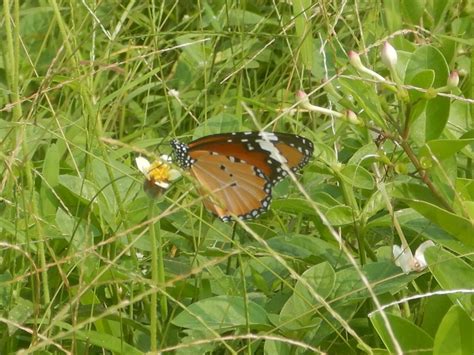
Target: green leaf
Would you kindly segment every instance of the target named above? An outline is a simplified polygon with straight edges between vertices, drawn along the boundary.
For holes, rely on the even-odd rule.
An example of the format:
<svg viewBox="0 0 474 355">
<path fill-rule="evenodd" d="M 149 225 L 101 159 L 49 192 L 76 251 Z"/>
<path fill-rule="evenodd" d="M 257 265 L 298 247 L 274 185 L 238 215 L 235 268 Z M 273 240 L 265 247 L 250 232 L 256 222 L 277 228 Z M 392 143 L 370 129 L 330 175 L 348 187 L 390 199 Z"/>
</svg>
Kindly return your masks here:
<svg viewBox="0 0 474 355">
<path fill-rule="evenodd" d="M 307 70 L 311 70 L 314 62 L 313 57 L 313 36 L 307 34 L 312 33 L 312 22 L 309 16 L 309 10 L 312 4 L 310 0 L 292 0 L 293 8 L 293 12 L 295 24 L 295 35 L 296 42 L 293 47 L 300 53 L 297 57 L 301 62 L 301 67 Z"/>
<path fill-rule="evenodd" d="M 447 12 L 451 8 L 453 0 L 433 0 L 433 2 L 432 7 L 428 7 L 428 9 L 433 9 L 430 13 L 434 20 L 434 25 L 438 25 L 445 16 Z"/>
<path fill-rule="evenodd" d="M 450 157 L 455 154 L 462 149 L 468 144 L 474 143 L 474 138 L 470 138 L 468 139 L 446 139 L 432 140 L 426 143 L 420 150 L 420 158 L 423 157 L 431 158 L 434 155 L 438 160 L 442 160 Z"/>
<path fill-rule="evenodd" d="M 290 198 L 286 199 L 282 199 L 276 200 L 272 202 L 272 209 L 276 210 L 290 213 L 295 214 L 316 215 L 316 213 L 308 201 L 300 198 Z"/>
<path fill-rule="evenodd" d="M 343 205 L 340 205 L 330 208 L 326 211 L 326 216 L 331 225 L 336 226 L 341 226 L 351 224 L 353 224 L 356 217 L 354 213 L 353 209 L 348 206 Z"/>
<path fill-rule="evenodd" d="M 295 286 L 294 293 L 288 300 L 283 307 L 280 313 L 280 321 L 284 329 L 296 330 L 307 326 L 315 322 L 312 319 L 316 313 L 317 309 L 320 305 L 312 294 L 314 292 L 324 299 L 330 295 L 333 289 L 335 281 L 335 272 L 329 263 L 325 262 L 316 265 L 304 272 L 301 277 L 305 282 L 298 280 Z M 313 289 L 311 292 L 309 288 Z"/>
<path fill-rule="evenodd" d="M 200 300 L 190 305 L 179 314 L 172 320 L 173 324 L 179 327 L 194 329 L 204 329 L 211 328 L 217 330 L 224 331 L 229 328 L 236 327 L 242 327 L 247 325 L 260 327 L 269 325 L 267 315 L 264 309 L 256 303 L 249 300 L 245 306 L 243 297 L 229 296 L 219 296 Z"/>
<path fill-rule="evenodd" d="M 77 338 L 84 341 L 85 343 L 90 344 L 97 346 L 101 350 L 106 350 L 110 351 L 115 354 L 124 354 L 139 355 L 143 354 L 143 352 L 125 342 L 125 340 L 120 337 L 115 336 L 101 332 L 89 330 L 76 330 L 74 333 Z"/>
<path fill-rule="evenodd" d="M 59 175 L 59 183 L 68 190 L 71 194 L 84 203 L 88 203 L 92 201 L 97 195 L 97 189 L 92 182 L 76 176 L 70 175 Z"/>
<path fill-rule="evenodd" d="M 453 305 L 440 324 L 434 340 L 434 344 L 433 355 L 439 355 L 450 354 L 455 355 L 472 354 L 474 350 L 473 343 L 473 337 L 474 331 L 473 322 L 463 309 L 458 305 Z"/>
<path fill-rule="evenodd" d="M 371 285 L 373 285 L 373 291 L 377 294 L 381 294 L 387 292 L 395 293 L 406 286 L 406 284 L 410 282 L 418 276 L 417 274 L 403 274 L 400 268 L 395 265 L 393 261 L 380 261 L 364 265 L 362 270 Z M 358 272 L 352 268 L 346 268 L 336 273 L 336 280 L 335 293 L 332 298 L 344 297 L 344 302 L 355 302 L 369 297 L 369 294 L 364 283 L 362 281 Z"/>
<path fill-rule="evenodd" d="M 24 325 L 22 324 L 33 314 L 34 306 L 32 302 L 23 298 L 17 297 L 15 306 L 9 310 L 8 315 L 8 320 L 16 324 L 8 323 L 8 333 L 11 337 L 18 329 L 14 324 Z"/>
<path fill-rule="evenodd" d="M 420 21 L 422 20 L 423 13 L 425 10 L 426 0 L 401 0 L 400 5 L 402 9 L 404 17 L 409 19 L 409 22 L 414 25 L 421 25 Z"/>
<path fill-rule="evenodd" d="M 262 24 L 270 25 L 268 24 L 279 25 L 275 20 L 271 19 L 261 16 L 256 13 L 236 8 L 232 8 L 228 10 L 228 18 L 227 16 L 229 26 L 240 26 Z"/>
<path fill-rule="evenodd" d="M 307 259 L 317 257 L 325 261 L 328 261 L 333 267 L 345 265 L 346 261 L 339 248 L 319 238 L 314 238 L 313 236 L 309 236 L 296 234 L 291 234 L 289 235 L 279 235 L 268 240 L 269 247 L 276 252 L 292 258 Z"/>
<path fill-rule="evenodd" d="M 285 342 L 274 340 L 265 340 L 264 351 L 264 355 L 271 355 L 275 354 L 282 355 L 290 355 L 294 353 L 292 349 L 291 345 Z"/>
<path fill-rule="evenodd" d="M 425 252 L 425 257 L 428 263 L 430 270 L 440 285 L 444 290 L 461 289 L 474 289 L 474 269 L 460 258 L 445 250 L 437 248 L 428 248 Z M 473 313 L 473 306 L 471 296 L 460 293 L 458 294 L 450 294 L 449 296 L 454 303 L 460 303 L 469 315 Z"/>
<path fill-rule="evenodd" d="M 212 134 L 231 132 L 238 131 L 241 129 L 241 125 L 240 121 L 236 115 L 224 112 L 222 112 L 210 118 L 202 123 L 194 130 L 193 135 L 193 139 L 201 138 L 201 137 Z"/>
<path fill-rule="evenodd" d="M 443 131 L 445 127 L 449 117 L 450 105 L 450 99 L 446 97 L 438 96 L 433 99 L 428 101 L 426 108 L 426 119 L 425 126 L 426 124 L 425 134 L 426 140 L 430 140 L 435 139 L 439 137 Z"/>
<path fill-rule="evenodd" d="M 446 295 L 438 295 L 440 294 L 431 296 L 424 299 L 423 316 L 421 327 L 434 338 L 441 322 L 445 315 L 452 305 L 450 298 Z"/>
<path fill-rule="evenodd" d="M 432 85 L 435 89 L 446 85 L 447 80 L 449 73 L 449 68 L 445 59 L 441 52 L 436 48 L 429 46 L 424 46 L 417 49 L 411 56 L 406 68 L 405 81 L 408 84 L 425 88 L 431 78 L 427 71 L 431 71 L 435 74 Z M 442 132 L 447 122 L 449 116 L 450 100 L 445 97 L 437 96 L 427 102 L 425 112 L 426 119 L 425 122 L 425 135 L 427 140 L 438 138 Z M 419 98 L 419 93 L 409 93 L 415 99 Z M 417 109 L 417 116 L 422 112 Z M 417 118 L 413 116 L 412 120 Z"/>
<path fill-rule="evenodd" d="M 433 46 L 421 46 L 411 56 L 406 68 L 405 81 L 408 84 L 412 84 L 419 73 L 428 70 L 432 70 L 435 74 L 433 85 L 434 88 L 442 87 L 446 84 L 449 73 L 449 68 L 445 59 L 441 52 Z"/>
<path fill-rule="evenodd" d="M 433 70 L 426 69 L 428 70 L 421 70 L 414 75 L 411 79 L 409 84 L 418 88 L 427 89 L 432 87 L 435 78 L 435 74 Z M 410 90 L 409 93 L 410 101 L 414 103 L 418 100 L 423 99 L 423 101 L 427 101 L 424 99 L 425 93 L 418 90 Z"/>
<path fill-rule="evenodd" d="M 346 165 L 340 172 L 341 176 L 348 185 L 354 188 L 366 189 L 370 190 L 374 188 L 374 180 L 371 174 L 363 167 L 359 165 Z"/>
<path fill-rule="evenodd" d="M 389 313 L 385 313 L 395 337 L 404 353 L 428 354 L 432 354 L 433 340 L 425 331 L 410 321 L 401 317 Z M 369 317 L 377 332 L 388 349 L 391 353 L 395 353 L 396 349 L 388 332 L 383 319 L 379 312 L 376 312 L 369 316 Z"/>
<path fill-rule="evenodd" d="M 474 228 L 473 224 L 470 220 L 448 211 L 438 206 L 436 201 L 430 191 L 426 188 L 422 186 L 413 184 L 402 184 L 395 189 L 394 193 L 394 197 L 398 198 L 417 211 L 428 219 L 442 228 L 467 246 L 474 247 L 474 243 L 473 232 Z"/>
<path fill-rule="evenodd" d="M 402 13 L 400 7 L 400 1 L 394 0 L 386 0 L 381 3 L 383 5 L 384 9 L 383 13 L 385 14 L 385 20 L 387 24 L 388 31 L 392 32 L 402 28 L 402 19 L 401 15 Z"/>
<path fill-rule="evenodd" d="M 386 128 L 386 122 L 380 118 L 380 112 L 383 112 L 383 110 L 380 106 L 380 101 L 376 93 L 373 89 L 372 85 L 367 84 L 360 80 L 351 80 L 340 78 L 339 81 L 341 87 L 347 94 L 345 95 L 352 95 L 354 99 L 360 106 L 360 111 L 363 111 L 364 116 L 366 116 L 369 120 L 373 120 L 378 125 L 381 127 Z"/>
</svg>

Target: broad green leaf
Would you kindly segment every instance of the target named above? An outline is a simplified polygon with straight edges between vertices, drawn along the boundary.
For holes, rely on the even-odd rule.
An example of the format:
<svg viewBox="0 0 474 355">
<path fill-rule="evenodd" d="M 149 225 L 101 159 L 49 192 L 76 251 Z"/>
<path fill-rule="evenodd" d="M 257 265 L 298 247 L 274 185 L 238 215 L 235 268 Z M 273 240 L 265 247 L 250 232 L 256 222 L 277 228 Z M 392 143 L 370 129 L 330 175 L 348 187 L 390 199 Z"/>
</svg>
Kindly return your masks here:
<svg viewBox="0 0 474 355">
<path fill-rule="evenodd" d="M 15 306 L 8 311 L 8 319 L 15 324 L 8 323 L 8 333 L 11 337 L 18 329 L 14 324 L 24 325 L 22 324 L 32 315 L 34 310 L 34 306 L 32 302 L 23 298 L 19 297 L 15 301 Z"/>
<path fill-rule="evenodd" d="M 97 189 L 92 182 L 76 176 L 70 175 L 59 175 L 59 184 L 66 188 L 71 194 L 77 198 L 82 202 L 87 203 L 92 202 L 97 196 Z"/>
<path fill-rule="evenodd" d="M 288 300 L 283 307 L 280 313 L 280 320 L 281 326 L 285 329 L 290 329 L 295 330 L 309 326 L 311 324 L 315 326 L 313 318 L 317 309 L 320 305 L 312 293 L 315 293 L 324 299 L 332 292 L 335 280 L 335 272 L 329 263 L 325 262 L 316 265 L 304 272 L 301 277 L 305 282 L 298 280 L 295 286 L 294 293 Z"/>
<path fill-rule="evenodd" d="M 354 215 L 353 209 L 348 206 L 343 205 L 339 205 L 334 207 L 330 208 L 326 211 L 326 216 L 330 224 L 334 226 L 341 226 L 351 224 L 353 224 L 355 219 L 358 217 Z"/>
<path fill-rule="evenodd" d="M 285 256 L 302 259 L 305 260 L 311 258 L 318 257 L 317 260 L 328 261 L 333 267 L 345 265 L 346 261 L 343 254 L 339 248 L 321 239 L 310 236 L 294 234 L 288 235 L 279 235 L 268 240 L 267 242 L 270 248 L 276 252 Z"/>
<path fill-rule="evenodd" d="M 462 259 L 447 251 L 439 248 L 428 248 L 425 253 L 425 257 L 428 263 L 431 272 L 439 284 L 444 290 L 463 289 L 474 289 L 474 270 L 472 266 L 468 264 Z M 460 303 L 468 314 L 473 314 L 473 306 L 471 296 L 460 293 L 458 294 L 450 294 L 449 296 L 454 303 Z"/>
<path fill-rule="evenodd" d="M 418 277 L 417 273 L 407 275 L 402 273 L 401 269 L 395 265 L 393 261 L 389 261 L 381 261 L 367 264 L 363 266 L 362 270 L 371 285 L 373 285 L 373 291 L 377 294 L 381 294 L 387 292 L 395 293 L 399 290 L 405 287 L 407 283 Z M 346 268 L 336 273 L 336 280 L 335 293 L 331 298 L 343 298 L 345 302 L 355 302 L 370 296 L 367 289 L 360 276 L 354 268 Z"/>
<path fill-rule="evenodd" d="M 441 322 L 447 312 L 452 306 L 452 302 L 447 295 L 434 295 L 424 299 L 423 316 L 421 327 L 429 334 L 434 338 Z M 435 290 L 439 292 L 439 289 Z"/>
<path fill-rule="evenodd" d="M 370 190 L 374 188 L 374 180 L 371 174 L 363 167 L 359 165 L 346 165 L 340 172 L 342 177 L 347 184 L 353 188 L 357 188 L 366 189 Z"/>
<path fill-rule="evenodd" d="M 433 344 L 433 338 L 422 329 L 410 321 L 406 319 L 389 313 L 385 313 L 395 337 L 403 352 L 403 353 L 432 354 Z M 371 314 L 369 317 L 377 332 L 388 349 L 391 353 L 395 353 L 396 349 L 382 317 L 379 312 Z"/>
<path fill-rule="evenodd" d="M 289 198 L 287 199 L 282 199 L 276 200 L 272 202 L 272 209 L 286 212 L 295 214 L 316 215 L 316 213 L 308 201 L 300 198 Z"/>
<path fill-rule="evenodd" d="M 411 56 L 406 69 L 405 80 L 406 84 L 414 85 L 418 84 L 423 85 L 427 83 L 428 77 L 421 79 L 426 75 L 420 74 L 432 69 L 435 74 L 433 84 L 434 89 L 446 85 L 447 80 L 449 73 L 449 68 L 441 52 L 437 49 L 431 46 L 424 46 L 417 49 Z M 450 102 L 448 98 L 437 96 L 435 98 L 428 100 L 425 111 L 426 120 L 425 121 L 425 135 L 427 140 L 435 139 L 439 137 L 445 126 L 449 116 L 449 112 Z M 415 99 L 419 94 L 414 94 Z"/>
<path fill-rule="evenodd" d="M 293 346 L 285 342 L 276 340 L 265 340 L 264 351 L 264 355 L 272 355 L 276 354 L 281 355 L 289 355 L 293 354 L 292 347 Z"/>
<path fill-rule="evenodd" d="M 75 252 L 83 250 L 88 246 L 86 227 L 83 221 L 79 220 L 79 221 L 75 218 L 66 213 L 62 208 L 58 208 L 55 219 L 57 225 L 62 234 L 62 236 L 66 241 L 71 242 L 71 252 Z"/>
<path fill-rule="evenodd" d="M 432 70 L 435 74 L 433 85 L 434 88 L 442 87 L 446 84 L 449 73 L 449 68 L 444 57 L 440 51 L 434 47 L 430 46 L 421 46 L 411 56 L 406 69 L 405 82 L 407 84 L 411 84 L 420 71 Z"/>
<path fill-rule="evenodd" d="M 360 80 L 351 80 L 339 78 L 339 82 L 341 87 L 347 94 L 345 95 L 352 95 L 360 107 L 359 108 L 368 119 L 368 120 L 372 120 L 377 123 L 380 127 L 386 128 L 386 122 L 380 118 L 380 113 L 384 111 L 380 106 L 380 101 L 375 92 L 372 85 L 369 85 Z"/>
<path fill-rule="evenodd" d="M 193 329 L 206 329 L 210 328 L 221 331 L 224 331 L 229 328 L 246 326 L 247 324 L 252 327 L 264 327 L 269 325 L 267 315 L 264 309 L 256 303 L 249 300 L 245 306 L 243 297 L 229 296 L 218 296 L 200 300 L 190 305 L 174 318 L 172 322 L 175 326 Z"/>
<path fill-rule="evenodd" d="M 410 23 L 414 25 L 421 25 L 422 16 L 425 9 L 426 4 L 426 0 L 401 0 L 400 3 L 403 12 L 404 18 L 408 18 Z"/>
<path fill-rule="evenodd" d="M 209 330 L 189 330 L 189 329 L 185 331 L 185 336 L 180 339 L 180 344 L 185 346 L 176 350 L 175 355 L 184 355 L 207 354 L 213 354 L 216 347 L 222 343 L 218 341 L 214 342 L 207 342 L 201 343 L 203 339 L 210 339 L 215 338 L 215 334 L 214 334 Z M 164 351 L 162 354 L 166 354 Z"/>
<path fill-rule="evenodd" d="M 474 325 L 473 321 L 459 305 L 453 305 L 440 324 L 434 340 L 434 355 L 441 355 L 448 354 L 457 355 L 472 354 L 474 350 L 473 336 L 474 332 Z"/>
<path fill-rule="evenodd" d="M 138 355 L 143 354 L 143 352 L 127 343 L 121 337 L 117 337 L 112 335 L 101 332 L 90 330 L 76 330 L 74 333 L 76 338 L 83 341 L 87 344 L 91 344 L 97 346 L 100 352 L 100 350 L 107 350 L 115 354 Z"/>
<path fill-rule="evenodd" d="M 474 228 L 473 224 L 470 220 L 441 208 L 428 189 L 422 186 L 413 184 L 404 184 L 397 187 L 394 192 L 394 197 L 398 198 L 417 211 L 428 219 L 442 228 L 456 238 L 461 241 L 467 246 L 474 247 L 474 243 L 473 232 Z"/>
<path fill-rule="evenodd" d="M 378 149 L 374 142 L 371 142 L 361 147 L 352 155 L 348 161 L 347 166 L 368 166 L 372 163 L 379 158 L 379 154 Z"/>
<path fill-rule="evenodd" d="M 426 70 L 421 70 L 414 75 L 411 79 L 409 84 L 418 88 L 427 89 L 432 87 L 435 78 L 435 74 L 433 70 L 428 69 Z M 418 100 L 426 101 L 424 92 L 417 90 L 410 90 L 409 95 L 411 102 L 414 103 Z"/>
<path fill-rule="evenodd" d="M 337 162 L 336 157 L 336 153 L 335 155 L 334 150 L 327 145 L 319 142 L 315 142 L 314 145 L 314 151 L 313 155 L 315 160 L 323 161 L 325 163 L 330 166 L 336 163 Z"/>
<path fill-rule="evenodd" d="M 431 158 L 434 155 L 438 160 L 442 160 L 450 157 L 455 154 L 462 149 L 468 144 L 474 143 L 474 138 L 470 138 L 468 139 L 449 139 L 432 140 L 426 143 L 420 150 L 420 158 L 423 157 Z"/>
<path fill-rule="evenodd" d="M 444 129 L 448 120 L 450 108 L 450 99 L 446 97 L 438 96 L 433 99 L 428 101 L 426 108 L 426 121 L 425 123 L 426 127 L 425 134 L 426 140 L 430 140 L 438 138 L 440 136 Z"/>
<path fill-rule="evenodd" d="M 370 197 L 365 203 L 362 212 L 362 218 L 367 220 L 373 216 L 380 211 L 387 207 L 385 199 L 383 194 L 378 188 Z M 392 196 L 393 184 L 385 184 L 384 189 L 385 187 L 385 192 L 388 196 Z"/>
</svg>

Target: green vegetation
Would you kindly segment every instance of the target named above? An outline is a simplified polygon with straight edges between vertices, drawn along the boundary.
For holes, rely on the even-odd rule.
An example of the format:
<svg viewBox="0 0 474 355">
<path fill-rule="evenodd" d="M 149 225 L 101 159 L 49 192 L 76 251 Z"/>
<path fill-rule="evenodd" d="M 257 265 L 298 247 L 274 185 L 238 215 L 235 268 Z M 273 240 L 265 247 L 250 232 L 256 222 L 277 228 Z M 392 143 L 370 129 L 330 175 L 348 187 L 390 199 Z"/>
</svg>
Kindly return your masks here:
<svg viewBox="0 0 474 355">
<path fill-rule="evenodd" d="M 352 354 L 361 353 L 472 354 L 474 273 L 473 88 L 474 6 L 469 1 L 437 0 L 335 1 L 113 1 L 3 0 L 0 18 L 0 345 L 0 354 L 139 354 L 149 352 L 185 354 Z M 315 156 L 296 179 L 287 179 L 275 187 L 270 212 L 251 222 L 223 223 L 205 210 L 194 180 L 186 174 L 155 200 L 143 192 L 143 177 L 135 166 L 135 157 L 170 154 L 169 140 L 176 137 L 186 141 L 209 134 L 245 130 L 266 130 L 301 134 L 315 142 Z M 413 258 L 410 254 L 427 240 L 435 244 Z"/>
</svg>

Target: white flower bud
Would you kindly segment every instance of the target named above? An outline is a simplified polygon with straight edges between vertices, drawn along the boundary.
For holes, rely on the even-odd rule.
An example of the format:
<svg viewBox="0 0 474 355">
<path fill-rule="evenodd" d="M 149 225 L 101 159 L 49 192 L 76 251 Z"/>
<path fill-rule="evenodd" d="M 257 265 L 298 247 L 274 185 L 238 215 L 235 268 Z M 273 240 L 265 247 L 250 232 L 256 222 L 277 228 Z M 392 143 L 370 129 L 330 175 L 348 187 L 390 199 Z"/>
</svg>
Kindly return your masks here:
<svg viewBox="0 0 474 355">
<path fill-rule="evenodd" d="M 395 69 L 397 62 L 398 58 L 397 53 L 395 49 L 390 43 L 386 41 L 383 46 L 381 54 L 382 60 L 385 65 L 390 69 Z"/>
</svg>

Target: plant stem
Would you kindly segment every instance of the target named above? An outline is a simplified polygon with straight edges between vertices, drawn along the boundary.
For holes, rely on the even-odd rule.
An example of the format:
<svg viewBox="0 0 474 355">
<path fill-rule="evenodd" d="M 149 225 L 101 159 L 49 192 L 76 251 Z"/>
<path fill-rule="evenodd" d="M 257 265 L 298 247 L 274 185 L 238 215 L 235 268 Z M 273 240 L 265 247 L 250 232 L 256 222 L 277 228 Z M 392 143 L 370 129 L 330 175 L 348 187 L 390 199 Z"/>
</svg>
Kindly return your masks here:
<svg viewBox="0 0 474 355">
<path fill-rule="evenodd" d="M 452 208 L 446 200 L 438 191 L 430 179 L 425 169 L 423 169 L 418 159 L 409 145 L 406 140 L 401 140 L 399 143 L 407 155 L 410 160 L 417 170 L 421 179 L 425 183 L 432 193 L 441 203 L 446 210 L 450 212 L 454 212 Z"/>
<path fill-rule="evenodd" d="M 157 352 L 157 339 L 158 335 L 157 322 L 157 292 L 153 292 L 150 297 L 150 313 L 149 317 L 150 321 L 150 342 L 151 352 Z M 152 224 L 149 227 L 150 242 L 151 248 L 151 274 L 152 284 L 157 285 L 159 284 L 158 271 L 158 263 L 157 261 L 158 255 L 156 239 L 155 226 L 156 225 Z M 150 201 L 149 214 L 149 219 L 154 218 L 155 212 L 155 202 L 152 198 Z"/>
</svg>

